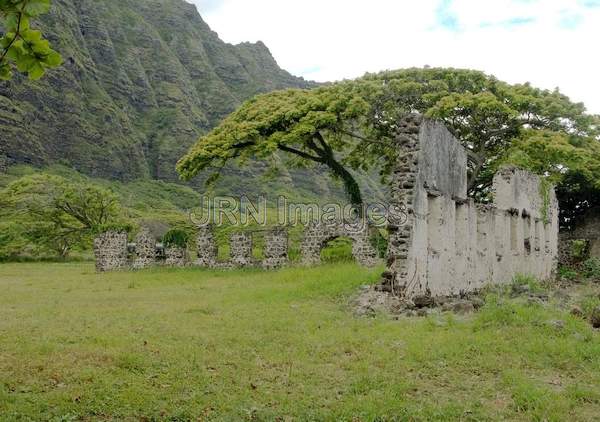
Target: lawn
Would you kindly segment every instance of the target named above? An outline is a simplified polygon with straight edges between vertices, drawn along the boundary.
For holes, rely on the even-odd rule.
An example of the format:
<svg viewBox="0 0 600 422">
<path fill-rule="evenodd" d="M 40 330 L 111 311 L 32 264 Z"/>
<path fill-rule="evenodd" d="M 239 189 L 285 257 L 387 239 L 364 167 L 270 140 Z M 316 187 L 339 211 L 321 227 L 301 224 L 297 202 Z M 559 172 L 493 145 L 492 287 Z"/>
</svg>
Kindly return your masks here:
<svg viewBox="0 0 600 422">
<path fill-rule="evenodd" d="M 395 320 L 384 315 L 373 318 L 355 318 L 347 302 L 361 284 L 376 282 L 381 269 L 369 270 L 342 263 L 309 269 L 292 268 L 272 273 L 257 271 L 217 272 L 193 269 L 179 270 L 160 269 L 135 273 L 95 274 L 92 264 L 0 264 L 0 420 L 298 420 L 343 420 L 354 421 L 413 420 L 598 420 L 600 416 L 600 335 L 584 321 L 555 306 L 532 305 L 491 295 L 483 309 L 468 317 L 445 315 Z"/>
</svg>

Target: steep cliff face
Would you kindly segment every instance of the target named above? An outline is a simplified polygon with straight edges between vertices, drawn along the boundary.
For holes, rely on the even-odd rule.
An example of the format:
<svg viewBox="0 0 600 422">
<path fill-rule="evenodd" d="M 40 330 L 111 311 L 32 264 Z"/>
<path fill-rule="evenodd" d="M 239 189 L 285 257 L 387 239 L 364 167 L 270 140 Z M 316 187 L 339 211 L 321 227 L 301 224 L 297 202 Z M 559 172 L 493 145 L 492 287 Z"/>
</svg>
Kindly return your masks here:
<svg viewBox="0 0 600 422">
<path fill-rule="evenodd" d="M 308 87 L 309 83 L 280 69 L 263 43 L 232 45 L 222 42 L 202 19 L 194 6 L 181 0 L 54 0 L 52 10 L 39 24 L 65 60 L 65 64 L 36 83 L 19 78 L 0 84 L 0 158 L 9 163 L 28 163 L 36 165 L 64 163 L 92 176 L 126 180 L 141 177 L 176 180 L 174 165 L 201 133 L 207 131 L 244 100 L 258 93 L 289 87 Z"/>
</svg>

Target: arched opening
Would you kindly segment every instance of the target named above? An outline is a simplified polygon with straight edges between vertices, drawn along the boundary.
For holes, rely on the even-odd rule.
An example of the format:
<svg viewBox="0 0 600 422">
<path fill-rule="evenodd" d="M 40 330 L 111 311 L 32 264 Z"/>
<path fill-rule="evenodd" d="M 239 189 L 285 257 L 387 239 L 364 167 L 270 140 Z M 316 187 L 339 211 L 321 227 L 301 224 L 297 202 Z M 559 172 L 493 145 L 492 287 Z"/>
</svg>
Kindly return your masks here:
<svg viewBox="0 0 600 422">
<path fill-rule="evenodd" d="M 351 238 L 344 236 L 339 236 L 328 239 L 324 242 L 320 252 L 321 262 L 326 263 L 352 262 L 355 261 L 353 254 L 353 241 Z"/>
</svg>

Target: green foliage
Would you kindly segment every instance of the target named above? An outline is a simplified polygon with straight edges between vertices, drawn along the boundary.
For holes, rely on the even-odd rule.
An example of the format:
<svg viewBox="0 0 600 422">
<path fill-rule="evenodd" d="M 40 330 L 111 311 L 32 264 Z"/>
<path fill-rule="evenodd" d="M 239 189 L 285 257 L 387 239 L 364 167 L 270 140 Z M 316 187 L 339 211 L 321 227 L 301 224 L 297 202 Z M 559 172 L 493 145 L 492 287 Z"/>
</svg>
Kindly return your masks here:
<svg viewBox="0 0 600 422">
<path fill-rule="evenodd" d="M 518 274 L 514 277 L 511 284 L 512 290 L 515 292 L 520 292 L 522 289 L 522 287 L 526 287 L 527 291 L 532 292 L 544 292 L 545 290 L 539 281 L 534 277 L 527 275 Z"/>
<path fill-rule="evenodd" d="M 243 162 L 252 157 L 270 161 L 273 166 L 277 165 L 275 152 L 280 151 L 292 154 L 288 164 L 295 167 L 303 167 L 316 163 L 329 166 L 334 176 L 343 180 L 348 194 L 353 203 L 361 203 L 360 189 L 352 176 L 337 159 L 335 154 L 343 151 L 349 147 L 341 135 L 345 130 L 348 121 L 356 120 L 367 113 L 368 105 L 355 90 L 353 84 L 345 83 L 310 91 L 306 90 L 292 89 L 259 96 L 246 102 L 209 134 L 202 138 L 176 166 L 183 179 L 189 180 L 201 171 L 208 169 L 217 169 L 208 180 L 209 184 L 214 183 L 229 160 L 238 158 Z M 324 133 L 334 134 L 325 140 Z"/>
<path fill-rule="evenodd" d="M 163 242 L 166 247 L 172 247 L 187 248 L 188 242 L 190 238 L 190 234 L 186 230 L 180 229 L 170 229 L 163 237 Z"/>
<path fill-rule="evenodd" d="M 102 224 L 94 228 L 93 233 L 98 234 L 109 232 L 130 233 L 133 231 L 134 227 L 133 223 L 123 222 L 112 222 L 110 223 Z"/>
<path fill-rule="evenodd" d="M 343 262 L 349 262 L 353 261 L 352 246 L 352 240 L 348 238 L 344 237 L 340 237 L 333 240 L 331 240 L 321 252 L 321 257 L 322 261 L 326 263 Z"/>
<path fill-rule="evenodd" d="M 21 225 L 12 221 L 2 221 L 0 224 L 0 260 L 12 259 L 17 255 L 19 251 L 23 251 L 28 245 L 27 239 L 23 235 Z"/>
<path fill-rule="evenodd" d="M 429 117 L 442 120 L 469 152 L 469 192 L 476 196 L 487 195 L 494 174 L 500 165 L 509 163 L 516 164 L 542 174 L 550 174 L 552 182 L 561 182 L 566 174 L 579 173 L 599 187 L 600 147 L 594 138 L 599 134 L 599 118 L 585 113 L 583 104 L 573 103 L 558 91 L 541 90 L 526 84 L 510 85 L 478 71 L 434 68 L 391 71 L 367 75 L 360 79 L 333 84 L 313 90 L 290 90 L 263 95 L 248 101 L 196 144 L 179 162 L 177 167 L 183 179 L 190 179 L 201 171 L 212 168 L 221 169 L 230 159 L 255 157 L 271 160 L 277 151 L 290 152 L 294 165 L 305 165 L 316 162 L 327 165 L 334 176 L 341 177 L 353 202 L 360 196 L 351 180 L 344 178 L 338 166 L 363 171 L 378 167 L 384 180 L 393 168 L 396 148 L 392 142 L 398 120 L 409 112 L 419 112 Z"/>
<path fill-rule="evenodd" d="M 582 239 L 572 240 L 570 244 L 570 251 L 571 257 L 577 261 L 581 261 L 588 257 L 589 249 L 589 241 Z"/>
<path fill-rule="evenodd" d="M 582 272 L 585 277 L 596 281 L 600 281 L 600 259 L 596 258 L 597 257 L 592 257 L 583 262 L 582 267 Z"/>
<path fill-rule="evenodd" d="M 525 130 L 513 142 L 502 161 L 528 169 L 538 174 L 546 175 L 544 183 L 558 185 L 557 194 L 560 203 L 561 225 L 566 228 L 576 220 L 578 216 L 590 207 L 596 205 L 600 197 L 600 143 L 592 136 L 582 136 L 577 133 L 561 132 L 545 130 Z M 548 189 L 545 185 L 541 189 Z M 548 196 L 543 196 L 546 201 Z"/>
<path fill-rule="evenodd" d="M 385 258 L 388 250 L 389 241 L 388 236 L 387 230 L 377 229 L 370 238 L 371 245 L 374 247 L 378 254 L 379 258 Z"/>
<path fill-rule="evenodd" d="M 18 245 L 31 244 L 42 249 L 53 251 L 59 256 L 66 257 L 73 248 L 85 248 L 90 242 L 93 235 L 101 230 L 103 226 L 117 222 L 120 214 L 120 209 L 117 198 L 109 191 L 94 185 L 78 182 L 73 182 L 59 176 L 39 174 L 25 176 L 12 182 L 0 192 L 1 213 L 3 218 L 13 223 L 13 229 L 3 243 L 4 247 L 19 253 Z M 15 229 L 16 224 L 20 229 Z"/>
<path fill-rule="evenodd" d="M 0 0 L 0 14 L 3 18 L 3 25 L 5 32 L 0 39 L 0 79 L 8 80 L 12 77 L 12 63 L 16 66 L 19 72 L 27 73 L 30 79 L 36 80 L 42 77 L 47 69 L 56 67 L 62 64 L 62 59 L 59 53 L 52 49 L 48 41 L 44 39 L 41 32 L 30 27 L 30 20 L 48 12 L 50 8 L 50 0 Z"/>
<path fill-rule="evenodd" d="M 578 277 L 579 275 L 577 271 L 569 267 L 565 266 L 560 266 L 558 270 L 558 274 L 560 278 L 565 279 L 571 281 L 575 281 Z"/>
<path fill-rule="evenodd" d="M 542 200 L 542 208 L 541 212 L 542 216 L 542 221 L 546 224 L 550 223 L 549 215 L 550 203 L 550 192 L 553 186 L 546 177 L 541 179 L 539 189 Z"/>
<path fill-rule="evenodd" d="M 593 315 L 597 309 L 600 309 L 600 297 L 597 293 L 592 295 L 585 295 L 580 301 L 580 306 L 583 313 L 583 318 L 589 320 Z"/>
</svg>

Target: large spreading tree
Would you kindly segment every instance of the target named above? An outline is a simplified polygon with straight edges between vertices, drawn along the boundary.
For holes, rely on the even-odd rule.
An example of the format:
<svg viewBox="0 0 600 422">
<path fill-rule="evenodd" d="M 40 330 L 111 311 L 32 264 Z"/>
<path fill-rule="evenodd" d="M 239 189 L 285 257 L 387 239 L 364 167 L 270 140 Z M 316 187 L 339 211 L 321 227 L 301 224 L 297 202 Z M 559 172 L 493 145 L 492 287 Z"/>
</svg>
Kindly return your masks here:
<svg viewBox="0 0 600 422">
<path fill-rule="evenodd" d="M 117 197 L 111 192 L 101 187 L 81 181 L 73 182 L 59 176 L 43 174 L 26 175 L 11 183 L 0 192 L 0 258 L 4 250 L 16 255 L 29 245 L 35 245 L 39 249 L 36 253 L 52 252 L 62 258 L 66 257 L 73 248 L 85 248 L 89 246 L 94 235 L 103 230 L 105 226 L 121 223 L 121 211 Z"/>
<path fill-rule="evenodd" d="M 391 173 L 395 152 L 393 141 L 397 123 L 402 116 L 415 112 L 443 121 L 468 151 L 469 191 L 472 196 L 487 195 L 494 174 L 500 165 L 513 163 L 550 177 L 553 182 L 561 183 L 568 178 L 587 181 L 587 187 L 600 191 L 600 177 L 598 139 L 600 131 L 599 117 L 587 114 L 583 104 L 572 102 L 557 90 L 541 90 L 526 84 L 511 85 L 479 71 L 455 69 L 426 68 L 391 71 L 367 75 L 360 79 L 323 86 L 312 90 L 288 90 L 262 95 L 246 102 L 211 132 L 201 138 L 177 166 L 182 178 L 189 179 L 202 171 L 213 170 L 215 175 L 231 160 L 250 158 L 269 159 L 280 153 L 287 154 L 292 165 L 322 164 L 329 168 L 333 176 L 342 180 L 351 202 L 359 205 L 362 201 L 361 192 L 351 171 L 377 168 L 384 179 Z"/>
<path fill-rule="evenodd" d="M 26 73 L 30 79 L 39 79 L 44 75 L 47 69 L 59 66 L 62 62 L 61 55 L 52 49 L 48 40 L 44 39 L 41 31 L 34 29 L 30 26 L 31 20 L 49 11 L 51 5 L 50 0 L 0 0 L 0 15 L 3 19 L 0 23 L 0 79 L 11 79 L 14 66 L 20 72 Z"/>
</svg>

